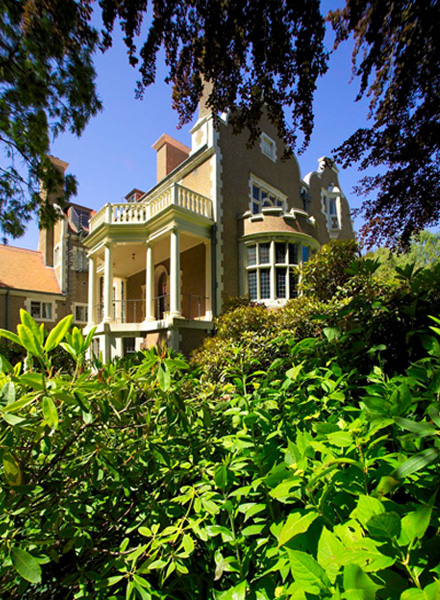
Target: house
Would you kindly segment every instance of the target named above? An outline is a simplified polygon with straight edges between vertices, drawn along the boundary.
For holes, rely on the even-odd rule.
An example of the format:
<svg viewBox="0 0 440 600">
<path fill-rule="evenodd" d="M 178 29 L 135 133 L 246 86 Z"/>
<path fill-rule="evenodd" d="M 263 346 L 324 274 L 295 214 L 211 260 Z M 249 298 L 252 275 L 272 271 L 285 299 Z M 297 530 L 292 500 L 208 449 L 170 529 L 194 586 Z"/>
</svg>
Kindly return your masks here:
<svg viewBox="0 0 440 600">
<path fill-rule="evenodd" d="M 47 329 L 51 329 L 60 319 L 69 314 L 74 314 L 74 323 L 83 328 L 88 323 L 88 259 L 82 240 L 88 232 L 88 223 L 93 213 L 91 209 L 70 203 L 62 210 L 62 217 L 52 228 L 40 230 L 38 251 L 28 250 L 6 245 L 0 245 L 0 327 L 14 331 L 20 320 L 20 308 L 26 309 L 38 323 L 44 322 Z M 51 159 L 64 174 L 68 164 L 56 158 Z"/>
<path fill-rule="evenodd" d="M 105 205 L 90 219 L 88 236 L 82 241 L 89 255 L 88 330 L 95 325 L 94 351 L 102 351 L 105 360 L 162 342 L 185 353 L 196 347 L 213 328 L 213 318 L 221 311 L 224 298 L 245 294 L 274 308 L 281 306 L 296 294 L 297 267 L 322 245 L 332 239 L 353 238 L 353 232 L 348 203 L 340 188 L 337 168 L 320 158 L 318 170 L 301 179 L 297 158 L 282 160 L 284 146 L 268 119 L 262 119 L 260 143 L 248 149 L 246 133 L 233 134 L 226 114 L 221 117 L 217 129 L 208 108 L 201 102 L 198 119 L 191 131 L 191 148 L 164 134 L 152 145 L 157 154 L 157 184 L 147 192 L 134 188 L 126 197 L 126 202 Z"/>
</svg>

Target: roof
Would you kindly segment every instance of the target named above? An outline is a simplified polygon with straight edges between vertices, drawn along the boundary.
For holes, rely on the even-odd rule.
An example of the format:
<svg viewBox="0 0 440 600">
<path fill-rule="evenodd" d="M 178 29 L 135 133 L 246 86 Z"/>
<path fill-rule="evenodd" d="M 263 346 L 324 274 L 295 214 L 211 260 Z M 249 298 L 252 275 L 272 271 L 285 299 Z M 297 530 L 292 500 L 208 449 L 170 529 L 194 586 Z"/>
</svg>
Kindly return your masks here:
<svg viewBox="0 0 440 600">
<path fill-rule="evenodd" d="M 42 253 L 37 251 L 30 250 L 4 245 L 0 245 L 0 289 L 10 288 L 11 289 L 35 291 L 35 292 L 60 294 L 61 292 L 54 269 L 45 265 Z"/>
</svg>

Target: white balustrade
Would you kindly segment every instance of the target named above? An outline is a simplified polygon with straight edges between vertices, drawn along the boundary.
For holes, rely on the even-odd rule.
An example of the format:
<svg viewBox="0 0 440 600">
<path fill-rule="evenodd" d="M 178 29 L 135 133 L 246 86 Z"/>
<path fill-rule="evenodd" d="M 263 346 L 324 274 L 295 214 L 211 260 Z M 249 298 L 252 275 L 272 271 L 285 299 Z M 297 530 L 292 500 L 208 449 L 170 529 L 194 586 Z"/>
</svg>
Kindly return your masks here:
<svg viewBox="0 0 440 600">
<path fill-rule="evenodd" d="M 141 203 L 122 203 L 108 204 L 101 209 L 90 221 L 89 227 L 91 232 L 97 229 L 102 223 L 113 224 L 140 224 L 145 223 L 155 216 L 166 210 L 169 206 L 173 205 L 199 215 L 212 219 L 212 201 L 208 198 L 177 184 L 174 184 L 161 193 L 148 198 Z"/>
</svg>

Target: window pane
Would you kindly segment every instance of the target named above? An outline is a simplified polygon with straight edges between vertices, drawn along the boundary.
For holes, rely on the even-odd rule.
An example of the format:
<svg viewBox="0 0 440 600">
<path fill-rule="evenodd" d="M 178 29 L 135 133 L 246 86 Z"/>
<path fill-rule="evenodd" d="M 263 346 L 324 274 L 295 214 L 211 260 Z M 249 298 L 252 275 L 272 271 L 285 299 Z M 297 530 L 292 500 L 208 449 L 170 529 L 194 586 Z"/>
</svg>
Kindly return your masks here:
<svg viewBox="0 0 440 600">
<path fill-rule="evenodd" d="M 251 266 L 256 265 L 256 247 L 255 245 L 253 246 L 248 246 L 247 251 L 247 262 L 248 266 Z"/>
<path fill-rule="evenodd" d="M 270 273 L 269 269 L 264 269 L 260 270 L 260 295 L 261 299 L 266 299 L 270 298 Z"/>
<path fill-rule="evenodd" d="M 276 298 L 286 298 L 286 268 L 285 267 L 281 268 L 276 268 Z"/>
<path fill-rule="evenodd" d="M 269 243 L 265 243 L 263 244 L 259 244 L 259 258 L 260 264 L 265 264 L 269 263 L 270 257 L 270 245 Z"/>
<path fill-rule="evenodd" d="M 257 275 L 256 271 L 252 271 L 248 273 L 248 287 L 250 298 L 253 300 L 257 300 Z"/>
<path fill-rule="evenodd" d="M 41 307 L 40 302 L 31 301 L 30 308 L 30 313 L 33 318 L 40 318 L 41 314 Z"/>
<path fill-rule="evenodd" d="M 330 215 L 335 215 L 337 214 L 336 209 L 336 199 L 332 198 L 329 201 L 329 211 Z"/>
<path fill-rule="evenodd" d="M 52 317 L 52 305 L 49 303 L 42 303 L 42 318 L 47 319 L 51 319 Z"/>
<path fill-rule="evenodd" d="M 305 246 L 303 246 L 302 249 L 302 260 L 303 262 L 307 262 L 309 258 L 309 247 Z"/>
<path fill-rule="evenodd" d="M 289 298 L 293 298 L 297 296 L 297 286 L 298 280 L 297 275 L 293 269 L 289 269 Z"/>
<path fill-rule="evenodd" d="M 252 214 L 257 214 L 261 212 L 261 211 L 259 203 L 255 202 L 252 202 Z"/>
<path fill-rule="evenodd" d="M 260 192 L 259 188 L 255 185 L 253 185 L 252 188 L 252 195 L 254 199 L 259 200 L 259 192 Z"/>
<path fill-rule="evenodd" d="M 275 245 L 276 263 L 278 263 L 285 264 L 286 260 L 286 244 L 284 243 L 276 243 Z"/>
<path fill-rule="evenodd" d="M 298 264 L 298 245 L 296 244 L 289 244 L 289 264 L 294 264 L 294 265 Z"/>
</svg>

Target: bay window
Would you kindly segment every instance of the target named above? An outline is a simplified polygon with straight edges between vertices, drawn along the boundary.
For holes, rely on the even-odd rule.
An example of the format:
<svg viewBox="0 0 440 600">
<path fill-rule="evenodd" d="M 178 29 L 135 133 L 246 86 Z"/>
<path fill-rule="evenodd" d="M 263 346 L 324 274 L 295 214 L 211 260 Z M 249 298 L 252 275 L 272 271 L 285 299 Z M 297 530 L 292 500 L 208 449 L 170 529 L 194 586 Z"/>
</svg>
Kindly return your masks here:
<svg viewBox="0 0 440 600">
<path fill-rule="evenodd" d="M 299 263 L 307 261 L 311 253 L 311 248 L 304 244 L 281 241 L 264 241 L 246 245 L 246 266 L 247 290 L 252 300 L 265 301 L 286 300 L 297 296 L 298 270 Z"/>
</svg>

